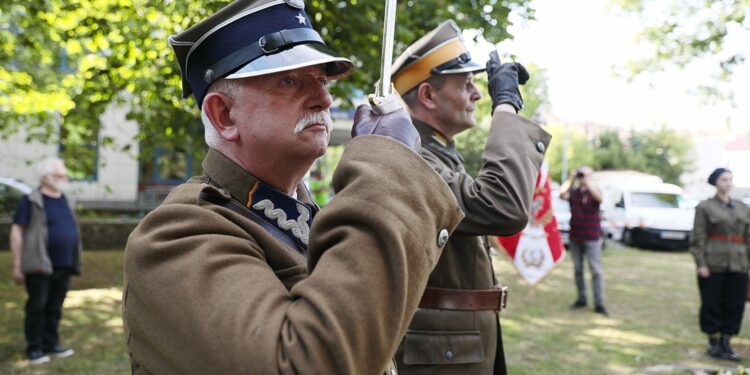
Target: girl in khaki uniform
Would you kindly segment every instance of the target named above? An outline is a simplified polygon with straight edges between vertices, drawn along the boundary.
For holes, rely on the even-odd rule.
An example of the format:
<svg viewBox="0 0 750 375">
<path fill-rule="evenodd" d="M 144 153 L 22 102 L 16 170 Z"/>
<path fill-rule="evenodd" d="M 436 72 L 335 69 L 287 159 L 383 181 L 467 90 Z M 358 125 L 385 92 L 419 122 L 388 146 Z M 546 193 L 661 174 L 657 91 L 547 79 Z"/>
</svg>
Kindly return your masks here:
<svg viewBox="0 0 750 375">
<path fill-rule="evenodd" d="M 698 281 L 701 299 L 700 318 L 700 326 L 702 331 L 709 335 L 709 343 L 708 354 L 716 358 L 739 361 L 739 357 L 731 348 L 730 337 L 739 333 L 747 294 L 749 244 L 750 234 L 750 209 L 740 201 L 729 198 L 729 193 L 732 188 L 732 172 L 723 168 L 717 168 L 708 179 L 709 184 L 716 186 L 716 195 L 702 202 L 696 207 L 693 233 L 690 250 L 694 256 L 697 265 Z"/>
</svg>

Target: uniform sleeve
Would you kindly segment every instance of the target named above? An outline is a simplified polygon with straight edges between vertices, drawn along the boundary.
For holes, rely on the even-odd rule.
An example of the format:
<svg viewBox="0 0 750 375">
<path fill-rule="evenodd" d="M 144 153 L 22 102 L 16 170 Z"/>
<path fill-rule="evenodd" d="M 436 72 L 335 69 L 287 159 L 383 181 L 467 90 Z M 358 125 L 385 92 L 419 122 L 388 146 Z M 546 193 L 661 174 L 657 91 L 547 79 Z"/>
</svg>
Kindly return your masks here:
<svg viewBox="0 0 750 375">
<path fill-rule="evenodd" d="M 707 267 L 706 254 L 705 255 L 707 236 L 706 231 L 707 221 L 705 206 L 701 204 L 696 207 L 694 221 L 693 230 L 691 238 L 690 252 L 693 254 L 697 267 Z"/>
<path fill-rule="evenodd" d="M 447 167 L 433 155 L 425 155 L 425 159 L 431 164 L 447 183 L 455 195 L 466 217 L 460 224 L 455 232 L 470 235 L 509 235 L 519 232 L 527 225 L 530 207 L 538 172 L 550 141 L 552 137 L 538 125 L 518 115 L 498 111 L 494 116 L 483 155 L 483 165 L 475 179 L 465 172 L 456 172 Z"/>
<path fill-rule="evenodd" d="M 30 220 L 31 212 L 31 204 L 28 198 L 28 195 L 24 195 L 19 203 L 14 216 L 13 223 L 24 227 L 28 226 Z"/>
<path fill-rule="evenodd" d="M 437 239 L 441 230 L 453 230 L 463 217 L 450 191 L 437 174 L 415 153 L 395 142 L 379 136 L 356 137 L 349 143 L 333 179 L 336 196 L 316 216 L 310 232 L 308 276 L 289 288 L 278 278 L 300 270 L 271 268 L 272 258 L 264 241 L 235 225 L 226 225 L 233 212 L 216 212 L 197 205 L 179 204 L 165 205 L 148 215 L 131 236 L 125 254 L 126 287 L 124 316 L 132 355 L 150 373 L 206 374 L 211 373 L 294 374 L 360 374 L 377 373 L 386 367 L 403 336 L 441 251 Z"/>
</svg>

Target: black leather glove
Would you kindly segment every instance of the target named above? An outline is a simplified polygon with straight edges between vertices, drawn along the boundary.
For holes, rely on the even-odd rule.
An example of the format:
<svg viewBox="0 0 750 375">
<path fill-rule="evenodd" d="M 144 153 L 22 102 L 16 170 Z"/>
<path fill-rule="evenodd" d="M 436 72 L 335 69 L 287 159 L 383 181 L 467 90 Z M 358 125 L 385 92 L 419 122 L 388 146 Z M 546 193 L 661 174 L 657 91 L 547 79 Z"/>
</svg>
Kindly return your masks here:
<svg viewBox="0 0 750 375">
<path fill-rule="evenodd" d="M 492 100 L 492 108 L 493 114 L 495 109 L 498 105 L 506 103 L 512 105 L 518 113 L 523 107 L 523 100 L 519 90 L 518 86 L 526 83 L 529 78 L 529 74 L 525 67 L 519 63 L 515 62 L 511 63 L 501 63 L 498 55 L 496 51 L 490 52 L 490 58 L 486 65 L 488 77 L 488 86 L 489 94 Z"/>
<path fill-rule="evenodd" d="M 358 107 L 355 113 L 353 126 L 351 134 L 353 138 L 359 136 L 371 134 L 385 136 L 393 139 L 402 143 L 415 151 L 419 150 L 421 144 L 419 134 L 414 126 L 408 113 L 401 107 L 384 115 L 380 114 L 367 104 L 363 104 Z M 398 100 L 397 96 L 387 98 L 387 100 Z"/>
</svg>

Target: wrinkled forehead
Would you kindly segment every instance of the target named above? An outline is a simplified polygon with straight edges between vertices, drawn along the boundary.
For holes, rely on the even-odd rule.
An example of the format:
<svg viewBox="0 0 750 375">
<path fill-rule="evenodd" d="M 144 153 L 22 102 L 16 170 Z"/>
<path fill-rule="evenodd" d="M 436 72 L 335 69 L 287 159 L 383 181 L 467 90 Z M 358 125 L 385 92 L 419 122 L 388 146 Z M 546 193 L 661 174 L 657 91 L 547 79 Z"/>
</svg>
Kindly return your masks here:
<svg viewBox="0 0 750 375">
<path fill-rule="evenodd" d="M 444 90 L 460 90 L 466 86 L 466 84 L 473 81 L 474 73 L 456 73 L 454 74 L 438 75 L 434 75 L 430 78 L 430 82 L 435 86 L 437 91 Z"/>
<path fill-rule="evenodd" d="M 327 79 L 327 73 L 325 64 L 316 65 L 288 70 L 256 76 L 236 79 L 245 83 L 245 84 L 253 86 L 274 85 L 280 80 L 291 78 L 303 79 L 306 77 L 318 79 Z"/>
<path fill-rule="evenodd" d="M 268 76 L 266 77 L 299 76 L 310 75 L 326 77 L 327 75 L 326 64 L 320 64 L 316 65 L 308 66 L 278 72 L 265 75 L 260 77 Z"/>
</svg>

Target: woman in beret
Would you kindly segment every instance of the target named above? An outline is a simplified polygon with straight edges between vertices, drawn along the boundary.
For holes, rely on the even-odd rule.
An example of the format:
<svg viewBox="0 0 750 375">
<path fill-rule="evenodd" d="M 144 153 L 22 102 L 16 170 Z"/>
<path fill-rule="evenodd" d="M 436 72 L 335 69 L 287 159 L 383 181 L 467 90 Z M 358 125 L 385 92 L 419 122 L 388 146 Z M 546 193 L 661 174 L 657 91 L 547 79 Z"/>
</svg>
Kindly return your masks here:
<svg viewBox="0 0 750 375">
<path fill-rule="evenodd" d="M 750 209 L 740 201 L 731 198 L 729 194 L 732 188 L 732 172 L 724 168 L 718 168 L 708 177 L 708 183 L 716 187 L 715 196 L 700 203 L 695 210 L 695 218 L 690 250 L 696 261 L 699 287 L 701 299 L 700 316 L 700 327 L 709 337 L 708 354 L 712 357 L 735 361 L 741 360 L 730 344 L 730 337 L 739 333 L 747 295 L 749 243 L 750 239 Z"/>
</svg>

